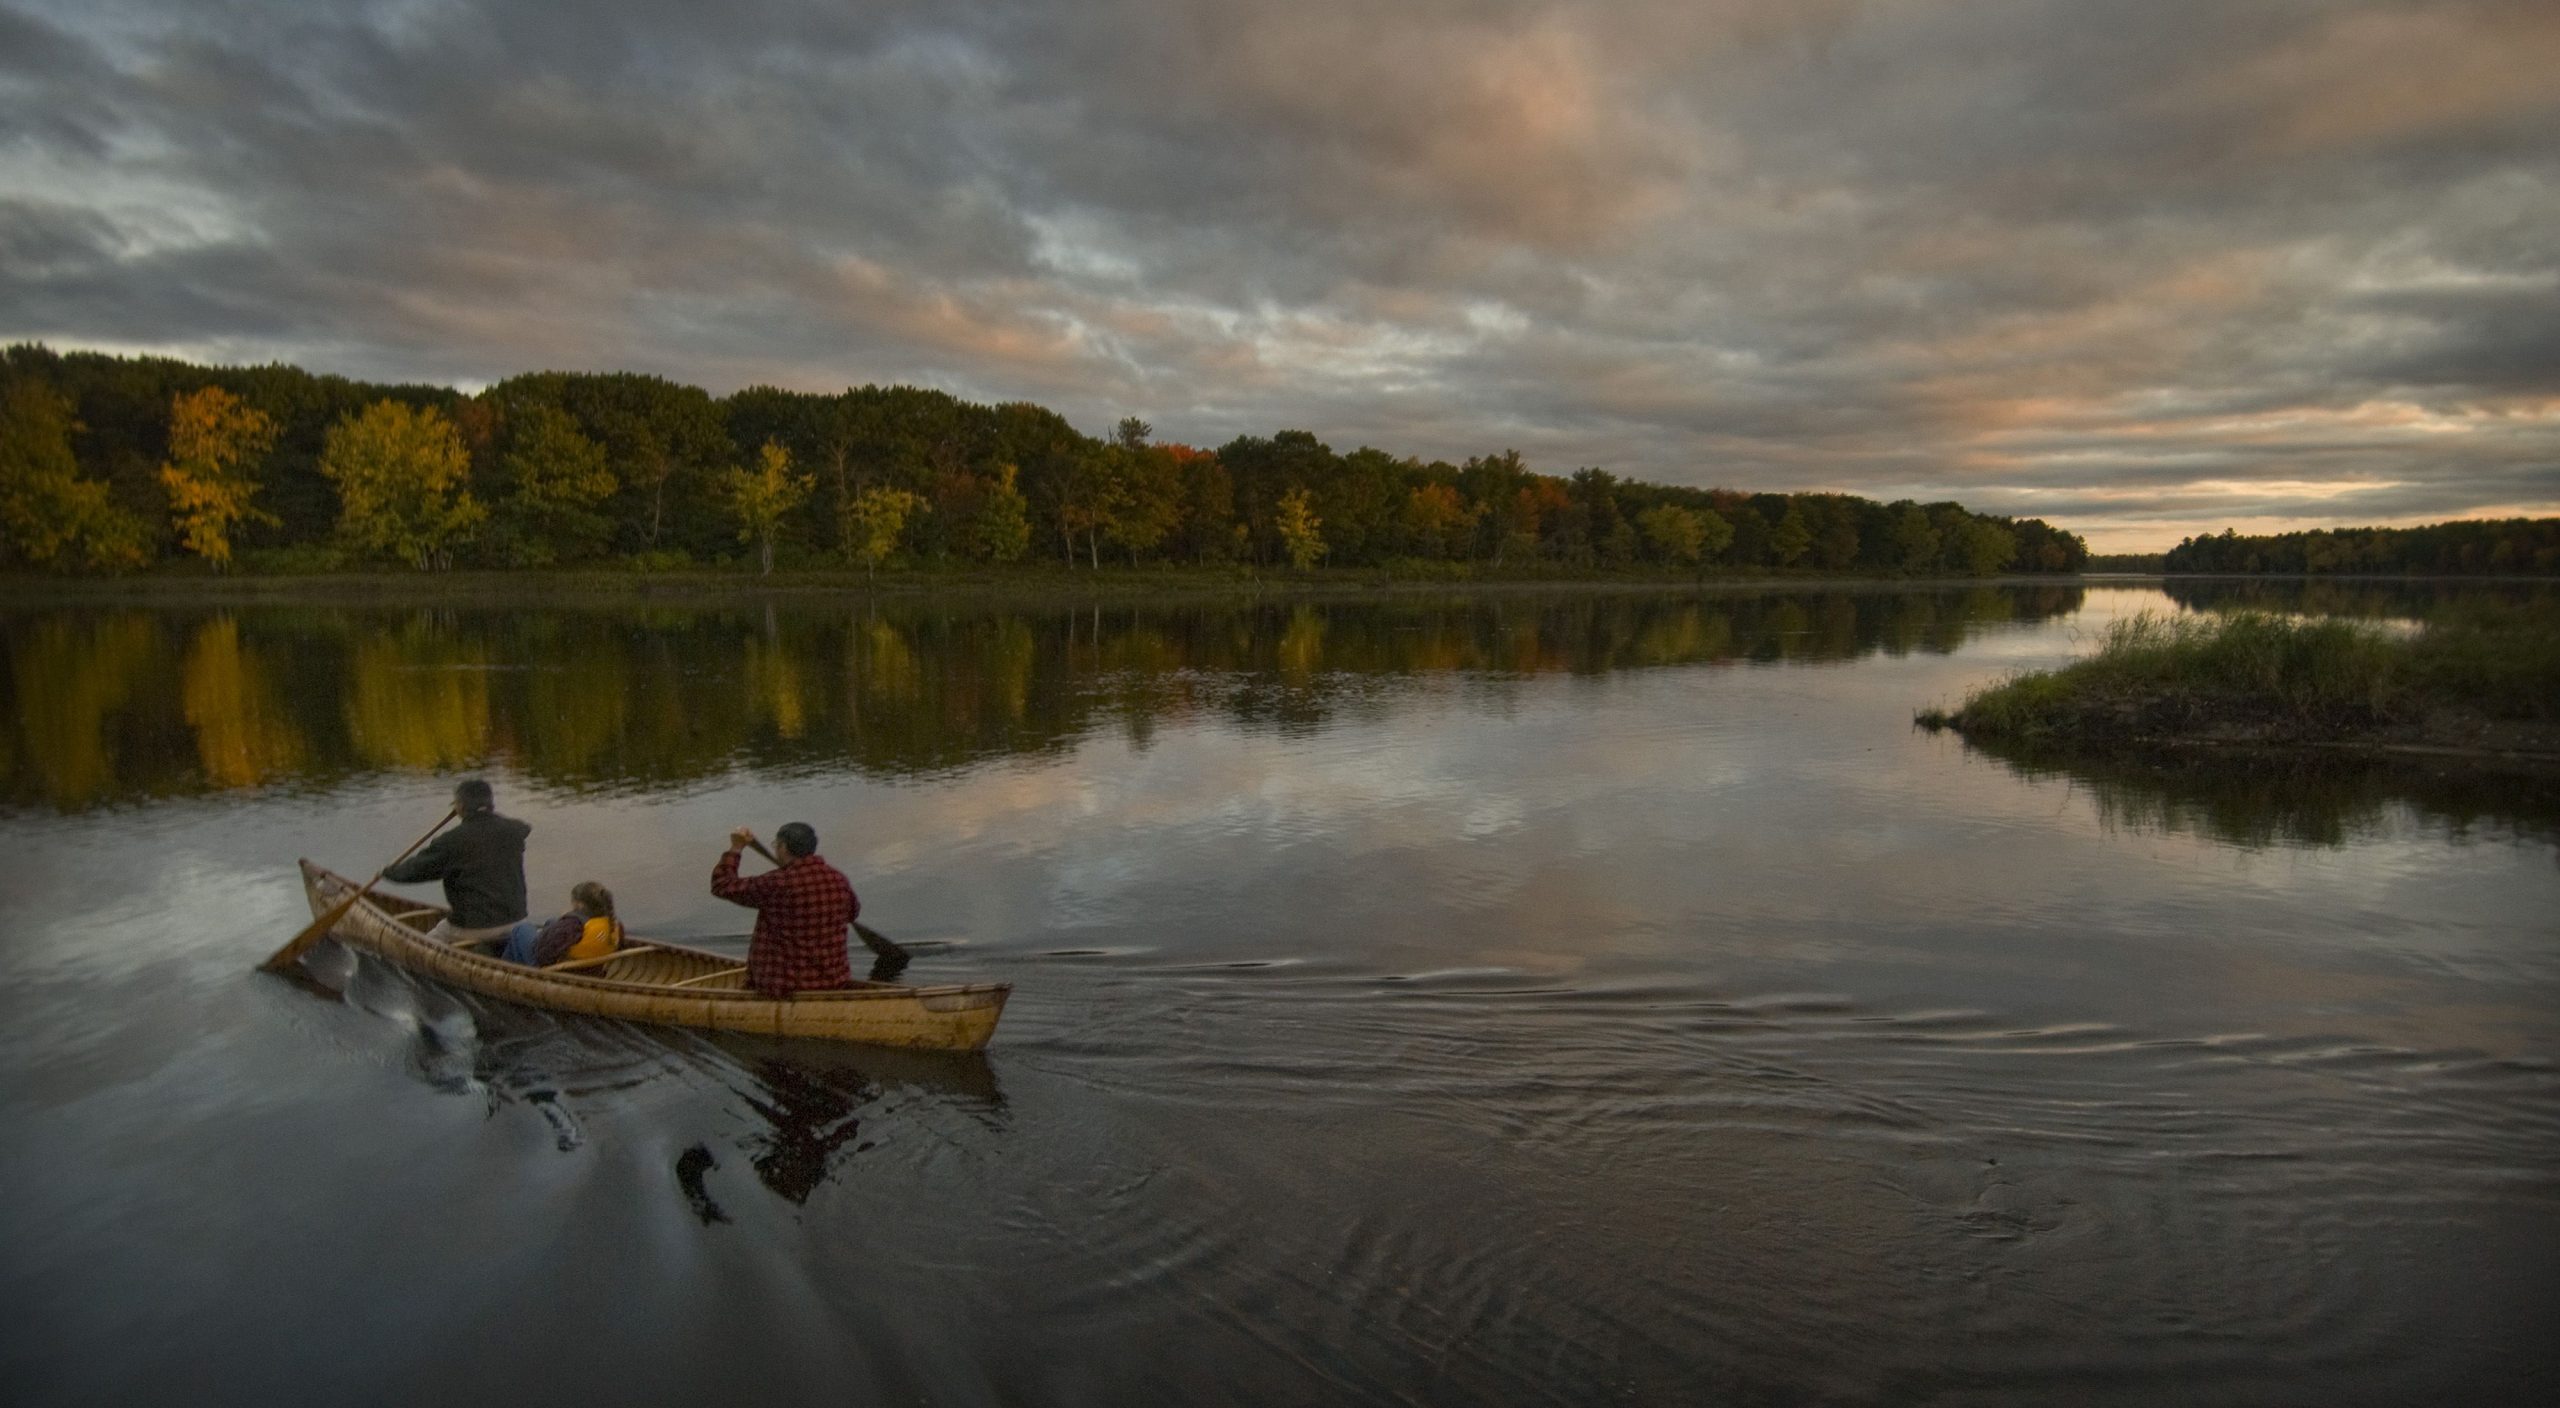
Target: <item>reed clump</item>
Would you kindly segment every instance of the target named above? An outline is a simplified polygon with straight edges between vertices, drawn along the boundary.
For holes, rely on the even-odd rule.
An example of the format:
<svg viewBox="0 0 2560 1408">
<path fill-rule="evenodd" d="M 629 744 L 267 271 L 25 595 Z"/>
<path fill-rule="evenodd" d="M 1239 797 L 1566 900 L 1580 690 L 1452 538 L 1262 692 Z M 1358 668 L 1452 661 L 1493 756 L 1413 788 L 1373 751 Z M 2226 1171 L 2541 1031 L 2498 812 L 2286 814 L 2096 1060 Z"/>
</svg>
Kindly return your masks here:
<svg viewBox="0 0 2560 1408">
<path fill-rule="evenodd" d="M 2258 612 L 2203 616 L 2138 615 L 2112 624 L 2095 654 L 2064 669 L 2019 675 L 1975 692 L 1955 711 L 1924 710 L 1916 721 L 1986 739 L 2320 742 L 2382 740 L 2504 721 L 2560 723 L 2560 602 L 2474 605 L 2409 628 L 2333 617 L 2301 618 Z"/>
</svg>

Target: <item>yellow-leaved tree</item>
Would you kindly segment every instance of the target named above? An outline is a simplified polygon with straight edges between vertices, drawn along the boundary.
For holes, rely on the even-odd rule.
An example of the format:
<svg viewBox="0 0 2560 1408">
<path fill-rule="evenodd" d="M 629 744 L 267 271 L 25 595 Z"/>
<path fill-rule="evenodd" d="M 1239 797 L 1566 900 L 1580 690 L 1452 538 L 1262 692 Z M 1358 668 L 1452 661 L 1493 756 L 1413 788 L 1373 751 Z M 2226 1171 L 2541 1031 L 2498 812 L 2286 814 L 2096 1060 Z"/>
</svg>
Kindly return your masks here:
<svg viewBox="0 0 2560 1408">
<path fill-rule="evenodd" d="M 1703 577 L 1705 564 L 1731 544 L 1735 531 L 1727 519 L 1710 509 L 1686 509 L 1668 504 L 1645 511 L 1637 521 L 1647 541 L 1668 561 L 1689 566 Z"/>
<path fill-rule="evenodd" d="M 252 471 L 274 444 L 278 429 L 270 417 L 217 385 L 173 397 L 170 416 L 168 458 L 158 473 L 168 491 L 172 516 L 184 546 L 221 571 L 232 559 L 231 531 L 236 524 L 249 521 L 277 524 L 275 516 L 253 506 L 252 501 L 260 486 Z"/>
<path fill-rule="evenodd" d="M 908 520 L 926 504 L 921 496 L 905 490 L 876 486 L 863 489 L 848 502 L 843 511 L 846 538 L 856 559 L 865 566 L 867 575 L 876 573 L 876 567 L 896 551 Z"/>
<path fill-rule="evenodd" d="M 341 419 L 328 433 L 318 468 L 337 485 L 341 500 L 340 535 L 358 551 L 391 555 L 428 571 L 450 566 L 452 552 L 487 515 L 467 486 L 468 457 L 455 423 L 438 409 L 383 400 Z"/>
<path fill-rule="evenodd" d="M 1325 543 L 1320 532 L 1323 520 L 1313 511 L 1311 498 L 1305 488 L 1292 488 L 1279 499 L 1276 526 L 1284 549 L 1293 567 L 1303 571 L 1312 566 L 1325 552 Z"/>
<path fill-rule="evenodd" d="M 1665 505 L 1650 509 L 1641 514 L 1638 521 L 1645 538 L 1662 557 L 1676 564 L 1694 566 L 1700 562 L 1704 548 L 1705 534 L 1699 515 L 1677 506 Z"/>
<path fill-rule="evenodd" d="M 775 540 L 784 519 L 809 496 L 814 481 L 810 475 L 794 472 L 789 451 L 770 439 L 760 449 L 756 468 L 733 467 L 721 479 L 722 486 L 741 524 L 739 540 L 758 545 L 763 572 L 769 575 L 773 567 Z"/>
</svg>

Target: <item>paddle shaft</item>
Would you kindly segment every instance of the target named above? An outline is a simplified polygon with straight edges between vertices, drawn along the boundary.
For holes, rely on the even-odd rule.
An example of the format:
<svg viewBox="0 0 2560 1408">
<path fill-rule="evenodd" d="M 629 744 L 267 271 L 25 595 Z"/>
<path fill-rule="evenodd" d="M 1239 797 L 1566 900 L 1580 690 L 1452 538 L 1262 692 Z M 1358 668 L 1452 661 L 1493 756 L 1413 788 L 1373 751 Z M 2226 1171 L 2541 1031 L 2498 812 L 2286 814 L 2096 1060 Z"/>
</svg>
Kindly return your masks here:
<svg viewBox="0 0 2560 1408">
<path fill-rule="evenodd" d="M 297 963 L 303 953 L 320 939 L 382 880 L 384 874 L 423 846 L 458 815 L 458 808 L 450 808 L 438 821 L 384 866 L 352 894 L 315 919 L 291 940 L 268 957 L 260 966 L 267 971 L 283 971 Z"/>
<path fill-rule="evenodd" d="M 881 958 L 907 961 L 912 957 L 907 951 L 875 930 L 856 920 L 851 924 L 856 934 L 869 949 Z M 777 856 L 759 840 L 749 838 L 748 845 L 770 863 L 778 867 L 782 865 Z"/>
</svg>

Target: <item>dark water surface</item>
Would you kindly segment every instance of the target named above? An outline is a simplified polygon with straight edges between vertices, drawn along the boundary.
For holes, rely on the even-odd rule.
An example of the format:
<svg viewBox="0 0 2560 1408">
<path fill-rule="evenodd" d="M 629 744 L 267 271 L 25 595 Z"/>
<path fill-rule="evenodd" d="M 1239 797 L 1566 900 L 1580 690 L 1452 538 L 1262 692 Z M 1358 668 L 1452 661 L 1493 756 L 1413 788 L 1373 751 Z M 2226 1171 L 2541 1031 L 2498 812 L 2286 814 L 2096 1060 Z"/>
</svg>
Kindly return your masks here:
<svg viewBox="0 0 2560 1408">
<path fill-rule="evenodd" d="M 0 766 L 0 1375 L 9 1403 L 581 1401 L 843 1403 L 2534 1402 L 2560 1386 L 2560 799 L 2546 780 L 1999 761 L 1909 728 L 1910 712 L 2012 669 L 2067 660 L 2118 614 L 2175 607 L 2154 587 L 1001 611 L 806 600 L 638 610 L 10 608 Z M 746 925 L 704 888 L 727 827 L 811 820 L 884 931 L 931 947 L 911 976 L 1017 984 L 1002 1030 L 982 1059 L 842 1051 L 640 1029 L 483 1004 L 325 948 L 310 987 L 251 971 L 306 918 L 294 857 L 367 873 L 436 816 L 453 773 L 478 767 L 533 827 L 538 911 L 586 877 L 612 884 L 635 931 L 734 936 Z"/>
</svg>

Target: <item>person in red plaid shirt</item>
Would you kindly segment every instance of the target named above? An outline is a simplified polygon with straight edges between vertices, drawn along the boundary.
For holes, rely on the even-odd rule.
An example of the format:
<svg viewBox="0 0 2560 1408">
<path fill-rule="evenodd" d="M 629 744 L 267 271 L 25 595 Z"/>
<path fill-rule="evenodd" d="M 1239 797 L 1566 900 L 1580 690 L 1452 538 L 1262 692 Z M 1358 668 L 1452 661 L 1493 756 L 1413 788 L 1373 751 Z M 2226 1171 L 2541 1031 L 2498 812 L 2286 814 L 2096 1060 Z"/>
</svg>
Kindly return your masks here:
<svg viewBox="0 0 2560 1408">
<path fill-rule="evenodd" d="M 731 843 L 715 866 L 710 890 L 715 896 L 758 911 L 748 954 L 747 984 L 752 989 L 780 997 L 796 991 L 848 988 L 854 985 L 847 958 L 847 929 L 859 912 L 859 900 L 846 878 L 816 854 L 817 836 L 808 824 L 793 822 L 777 830 L 778 868 L 753 878 L 738 875 L 741 849 L 756 842 L 752 831 L 743 827 L 731 833 Z"/>
</svg>

